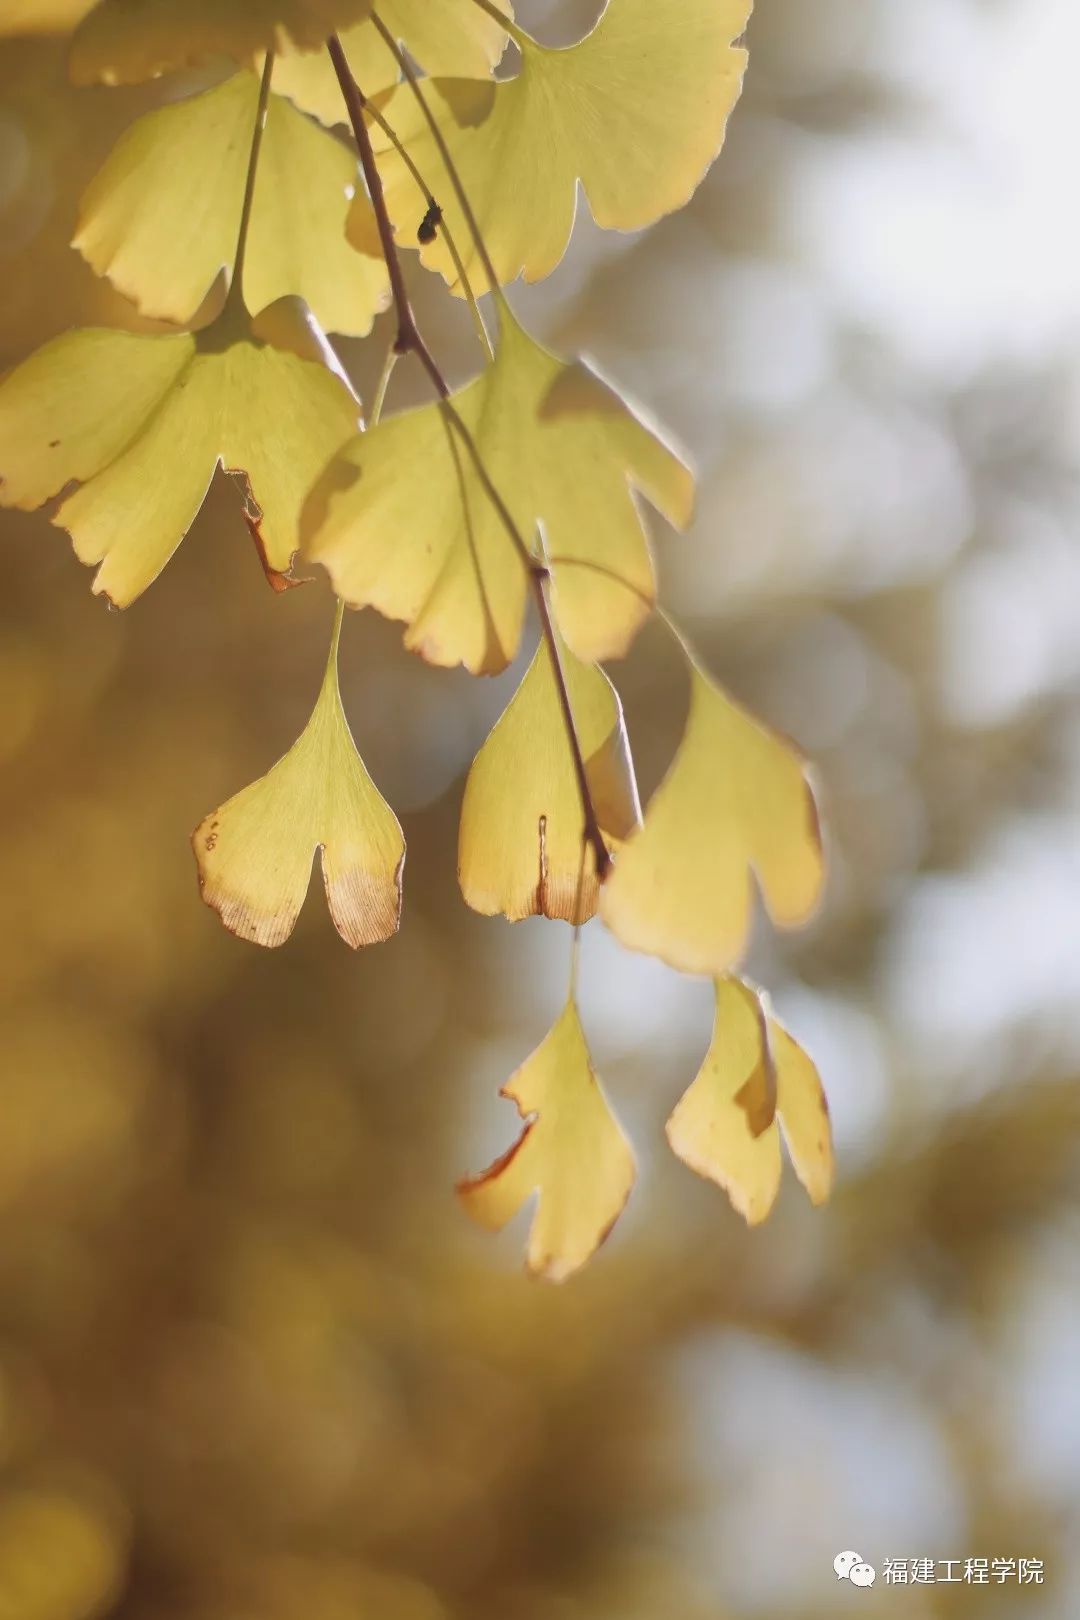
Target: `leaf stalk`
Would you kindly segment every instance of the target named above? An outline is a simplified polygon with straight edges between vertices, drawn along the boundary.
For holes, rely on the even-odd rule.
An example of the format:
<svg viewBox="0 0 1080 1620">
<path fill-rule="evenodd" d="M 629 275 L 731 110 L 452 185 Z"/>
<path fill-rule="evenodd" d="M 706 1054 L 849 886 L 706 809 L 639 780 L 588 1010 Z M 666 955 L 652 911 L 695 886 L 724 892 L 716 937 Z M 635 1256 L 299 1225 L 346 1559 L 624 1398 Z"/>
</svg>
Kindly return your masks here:
<svg viewBox="0 0 1080 1620">
<path fill-rule="evenodd" d="M 585 839 L 593 847 L 598 879 L 603 882 L 611 863 L 594 805 L 547 595 L 549 569 L 530 552 L 505 502 L 487 472 L 471 432 L 453 405 L 450 388 L 418 329 L 407 290 L 371 140 L 364 117 L 366 99 L 354 79 L 337 35 L 330 35 L 328 48 L 353 130 L 362 169 L 376 219 L 380 243 L 389 276 L 398 325 L 394 348 L 396 354 L 414 353 L 427 373 L 447 418 L 465 448 L 479 480 L 526 569 L 544 639 L 550 656 L 582 803 Z M 417 93 L 416 79 L 397 45 L 376 16 L 376 23 Z M 460 204 L 464 191 L 443 142 L 441 152 Z M 498 283 L 485 248 L 477 247 L 498 296 Z M 462 210 L 477 240 L 475 219 L 466 201 Z"/>
</svg>

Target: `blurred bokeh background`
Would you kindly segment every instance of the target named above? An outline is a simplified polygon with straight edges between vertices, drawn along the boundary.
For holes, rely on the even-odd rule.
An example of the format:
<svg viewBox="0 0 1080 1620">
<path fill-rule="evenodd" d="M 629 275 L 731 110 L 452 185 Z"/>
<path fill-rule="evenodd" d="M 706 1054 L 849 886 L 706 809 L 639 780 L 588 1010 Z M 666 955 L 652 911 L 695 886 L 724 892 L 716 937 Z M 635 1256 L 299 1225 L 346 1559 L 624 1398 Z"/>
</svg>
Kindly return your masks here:
<svg viewBox="0 0 1080 1620">
<path fill-rule="evenodd" d="M 110 613 L 45 518 L 4 514 L 0 660 L 0 1612 L 4 1620 L 820 1620 L 840 1612 L 1065 1620 L 1080 1613 L 1080 234 L 1074 205 L 1080 12 L 1066 0 L 758 0 L 749 77 L 722 159 L 689 209 L 641 238 L 603 237 L 585 217 L 553 281 L 513 296 L 535 331 L 594 360 L 678 436 L 700 469 L 700 516 L 686 539 L 656 533 L 666 596 L 719 676 L 814 758 L 827 816 L 832 878 L 821 918 L 799 938 L 757 937 L 750 969 L 818 1060 L 833 1107 L 840 1175 L 832 1206 L 815 1214 L 792 1183 L 767 1228 L 753 1232 L 663 1149 L 662 1124 L 710 1038 L 711 992 L 585 932 L 581 1000 L 598 1067 L 636 1143 L 642 1172 L 630 1209 L 591 1268 L 559 1290 L 519 1272 L 524 1222 L 494 1241 L 466 1225 L 451 1186 L 513 1139 L 517 1116 L 495 1090 L 548 1028 L 565 984 L 568 936 L 558 925 L 481 922 L 460 904 L 453 870 L 462 773 L 513 686 L 427 670 L 373 614 L 349 618 L 343 650 L 345 700 L 362 753 L 409 835 L 404 928 L 392 944 L 354 958 L 333 934 L 316 891 L 288 948 L 264 954 L 229 937 L 199 901 L 187 838 L 200 817 L 283 753 L 307 718 L 332 616 L 325 581 L 272 597 L 224 479 L 166 574 L 131 612 Z M 70 91 L 55 41 L 0 43 L 0 366 L 71 324 L 138 321 L 67 247 L 81 190 L 126 122 L 194 77 L 131 91 Z M 677 740 L 686 695 L 662 635 L 644 635 L 619 680 L 645 792 L 658 780 Z M 1044 1583 L 883 1585 L 886 1559 L 1043 1559 Z M 467 322 L 436 285 L 413 277 L 426 332 L 455 377 L 476 367 Z M 597 0 L 518 0 L 519 17 L 553 42 L 580 36 Z M 873 1592 L 837 1585 L 831 1562 L 852 1547 L 880 1570 Z M 378 372 L 390 328 L 344 351 L 362 384 Z M 403 367 L 391 403 L 423 396 Z"/>
</svg>

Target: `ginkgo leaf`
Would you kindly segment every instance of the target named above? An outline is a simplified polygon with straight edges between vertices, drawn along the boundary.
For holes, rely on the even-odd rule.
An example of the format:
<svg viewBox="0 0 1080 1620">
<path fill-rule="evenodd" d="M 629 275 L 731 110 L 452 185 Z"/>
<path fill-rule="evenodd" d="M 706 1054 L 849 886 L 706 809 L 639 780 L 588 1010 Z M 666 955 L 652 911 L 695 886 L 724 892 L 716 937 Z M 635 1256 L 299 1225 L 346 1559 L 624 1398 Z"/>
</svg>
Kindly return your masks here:
<svg viewBox="0 0 1080 1620">
<path fill-rule="evenodd" d="M 595 221 L 604 228 L 641 229 L 687 203 L 721 148 L 727 120 L 741 89 L 747 54 L 733 45 L 748 21 L 752 0 L 681 0 L 676 10 L 652 0 L 610 0 L 592 33 L 572 48 L 547 49 L 516 28 L 513 36 L 522 53 L 519 75 L 497 83 L 457 78 L 433 78 L 423 86 L 501 283 L 522 272 L 532 282 L 550 274 L 562 258 L 571 234 L 579 179 Z M 488 285 L 456 198 L 443 186 L 444 171 L 433 136 L 408 84 L 391 95 L 383 114 L 441 202 L 475 291 Z M 401 156 L 374 130 L 390 215 L 403 242 L 413 245 L 425 203 Z M 436 240 L 420 250 L 424 264 L 439 270 L 456 291 L 457 274 L 444 242 Z"/>
<path fill-rule="evenodd" d="M 459 1197 L 470 1216 L 490 1230 L 501 1230 L 534 1192 L 539 1195 L 527 1249 L 528 1270 L 560 1282 L 582 1266 L 606 1238 L 627 1202 L 635 1176 L 634 1154 L 609 1107 L 592 1066 L 576 1005 L 571 1000 L 542 1044 L 504 1086 L 500 1094 L 514 1101 L 526 1125 L 518 1141 L 485 1172 L 458 1185 Z"/>
<path fill-rule="evenodd" d="M 405 844 L 398 821 L 370 778 L 357 751 L 343 709 L 338 682 L 335 644 L 313 715 L 298 741 L 269 772 L 204 819 L 192 836 L 202 895 L 232 933 L 265 946 L 279 946 L 290 936 L 307 894 L 315 851 L 320 850 L 325 891 L 334 927 L 350 946 L 357 948 L 387 939 L 399 928 Z"/>
<path fill-rule="evenodd" d="M 507 47 L 507 31 L 473 0 L 379 0 L 378 16 L 392 36 L 406 45 L 410 56 L 430 74 L 469 78 L 489 77 Z M 304 110 L 329 126 L 346 120 L 341 91 L 333 66 L 325 53 L 289 52 L 279 58 L 275 68 L 276 87 Z M 339 39 L 354 77 L 367 97 L 396 84 L 400 76 L 397 61 L 370 20 L 343 32 Z M 511 5 L 503 4 L 500 9 L 512 18 Z"/>
<path fill-rule="evenodd" d="M 563 637 L 579 657 L 590 662 L 623 655 L 656 597 L 653 563 L 631 485 L 679 527 L 688 522 L 694 490 L 691 472 L 586 365 L 564 363 L 533 342 L 503 306 L 497 360 L 452 399 L 491 478 L 527 543 L 542 524 L 554 583 L 554 609 Z M 526 571 L 443 408 L 437 403 L 398 414 L 353 441 L 328 469 L 305 514 L 306 552 L 327 567 L 337 593 L 352 606 L 369 605 L 408 624 L 405 644 L 435 665 L 463 664 L 474 673 L 499 673 L 514 656 L 520 641 L 527 585 Z"/>
<path fill-rule="evenodd" d="M 828 1107 L 817 1070 L 805 1052 L 765 1008 L 759 995 L 748 985 L 733 977 L 716 982 L 716 1008 L 712 1042 L 697 1076 L 676 1107 L 666 1126 L 671 1149 L 692 1169 L 721 1186 L 740 1215 L 751 1225 L 764 1221 L 774 1205 L 781 1179 L 781 1128 L 799 1179 L 815 1205 L 826 1201 L 831 1190 L 834 1168 Z"/>
<path fill-rule="evenodd" d="M 624 946 L 657 956 L 682 971 L 722 975 L 738 960 L 748 939 L 755 877 L 770 916 L 780 928 L 806 923 L 817 906 L 825 873 L 816 805 L 803 760 L 791 745 L 756 721 L 690 661 L 691 695 L 686 729 L 671 768 L 648 805 L 642 827 L 621 852 L 601 895 L 601 916 Z"/>
<path fill-rule="evenodd" d="M 74 34 L 69 61 L 74 83 L 134 83 L 223 54 L 248 65 L 270 50 L 289 47 L 312 50 L 323 44 L 331 32 L 354 25 L 370 15 L 373 0 L 99 0 Z"/>
<path fill-rule="evenodd" d="M 460 825 L 458 872 L 464 899 L 482 915 L 505 914 L 512 922 L 537 913 L 581 925 L 595 913 L 599 893 L 594 851 L 585 841 L 582 802 L 549 648 L 542 641 L 522 682 L 473 763 L 466 783 Z M 560 657 L 600 830 L 612 845 L 626 838 L 640 820 L 640 807 L 621 703 L 612 685 L 596 666 L 584 664 L 562 647 Z"/>
<path fill-rule="evenodd" d="M 259 78 L 243 70 L 210 90 L 154 110 L 132 123 L 84 194 L 74 244 L 97 273 L 105 276 L 146 314 L 184 324 L 193 317 L 221 272 L 233 265 L 260 89 Z M 384 261 L 355 251 L 344 238 L 344 224 L 359 173 L 353 156 L 335 139 L 297 112 L 284 97 L 270 94 L 260 154 L 243 277 L 245 302 L 256 311 L 288 293 L 303 298 L 326 330 L 364 335 L 390 296 Z M 361 187 L 356 207 L 371 209 Z"/>
<path fill-rule="evenodd" d="M 296 549 L 301 506 L 331 447 L 345 443 L 357 428 L 360 408 L 322 335 L 302 305 L 285 298 L 250 322 L 232 299 L 217 322 L 197 334 L 143 335 L 96 329 L 70 332 L 47 343 L 0 383 L 0 504 L 33 510 L 74 482 L 82 486 L 65 497 L 52 520 L 70 532 L 79 560 L 99 567 L 92 587 L 118 606 L 127 606 L 156 578 L 195 519 L 217 465 L 245 476 L 246 515 L 268 571 L 287 572 Z"/>
</svg>

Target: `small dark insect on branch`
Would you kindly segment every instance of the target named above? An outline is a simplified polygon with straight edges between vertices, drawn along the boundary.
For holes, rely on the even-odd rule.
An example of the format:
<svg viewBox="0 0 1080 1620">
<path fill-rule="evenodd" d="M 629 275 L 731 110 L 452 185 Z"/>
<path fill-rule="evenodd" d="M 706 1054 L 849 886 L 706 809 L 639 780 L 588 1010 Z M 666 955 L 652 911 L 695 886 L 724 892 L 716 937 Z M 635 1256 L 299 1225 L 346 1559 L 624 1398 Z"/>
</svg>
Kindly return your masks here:
<svg viewBox="0 0 1080 1620">
<path fill-rule="evenodd" d="M 430 202 L 426 212 L 417 230 L 417 239 L 419 243 L 425 245 L 434 241 L 439 226 L 442 220 L 442 210 L 438 203 L 433 198 Z"/>
</svg>

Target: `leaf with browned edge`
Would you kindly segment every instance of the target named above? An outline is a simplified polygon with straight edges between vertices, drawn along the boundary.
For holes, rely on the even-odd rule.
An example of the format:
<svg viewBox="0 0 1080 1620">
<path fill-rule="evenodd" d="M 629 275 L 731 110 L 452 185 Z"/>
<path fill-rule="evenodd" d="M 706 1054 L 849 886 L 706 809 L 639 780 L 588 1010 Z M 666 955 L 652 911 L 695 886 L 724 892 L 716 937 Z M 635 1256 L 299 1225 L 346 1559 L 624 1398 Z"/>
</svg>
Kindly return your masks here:
<svg viewBox="0 0 1080 1620">
<path fill-rule="evenodd" d="M 471 1217 L 490 1230 L 500 1230 L 535 1192 L 539 1197 L 526 1249 L 528 1270 L 559 1282 L 581 1267 L 604 1241 L 627 1202 L 636 1174 L 633 1152 L 609 1108 L 591 1063 L 576 1005 L 571 999 L 546 1039 L 502 1089 L 501 1094 L 514 1101 L 526 1125 L 517 1143 L 484 1173 L 459 1183 L 458 1194 Z"/>
<path fill-rule="evenodd" d="M 290 936 L 308 891 L 314 853 L 320 849 L 325 890 L 334 927 L 353 949 L 385 940 L 398 930 L 405 842 L 395 815 L 372 782 L 355 747 L 343 709 L 337 674 L 337 636 L 309 725 L 286 755 L 269 772 L 204 819 L 192 836 L 202 895 L 232 933 L 265 946 L 279 946 Z"/>
<path fill-rule="evenodd" d="M 360 407 L 322 331 L 299 300 L 281 299 L 250 320 L 232 299 L 218 322 L 196 334 L 149 335 L 98 329 L 69 332 L 44 345 L 0 383 L 0 504 L 33 510 L 74 483 L 51 520 L 69 531 L 79 560 L 98 567 L 92 588 L 117 606 L 126 607 L 157 577 L 194 521 L 218 464 L 241 475 L 248 521 L 269 574 L 287 574 L 297 547 L 301 505 L 332 449 L 347 442 L 359 424 Z"/>
<path fill-rule="evenodd" d="M 537 913 L 581 925 L 595 913 L 599 894 L 594 851 L 585 841 L 581 794 L 549 649 L 542 641 L 522 682 L 475 759 L 466 782 L 460 822 L 458 875 L 465 900 L 483 915 L 505 914 L 512 922 Z M 622 708 L 616 691 L 600 669 L 583 663 L 562 645 L 560 657 L 597 819 L 610 848 L 625 839 L 640 821 L 640 807 Z"/>
</svg>

